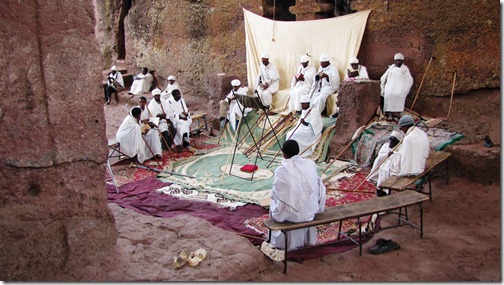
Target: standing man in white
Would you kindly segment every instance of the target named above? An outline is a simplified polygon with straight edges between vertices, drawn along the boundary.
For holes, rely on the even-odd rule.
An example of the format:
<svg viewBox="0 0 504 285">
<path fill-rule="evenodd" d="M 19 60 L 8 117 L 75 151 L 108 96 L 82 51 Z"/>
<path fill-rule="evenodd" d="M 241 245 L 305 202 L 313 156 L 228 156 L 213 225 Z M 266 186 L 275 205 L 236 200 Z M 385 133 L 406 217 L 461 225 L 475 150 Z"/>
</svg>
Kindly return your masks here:
<svg viewBox="0 0 504 285">
<path fill-rule="evenodd" d="M 382 76 L 380 80 L 381 82 L 381 95 L 384 101 L 383 108 L 383 112 L 388 119 L 398 121 L 404 109 L 405 102 L 407 95 L 408 95 L 413 84 L 413 79 L 407 66 L 403 64 L 404 59 L 404 55 L 400 53 L 396 53 L 394 56 L 394 64 L 389 66 L 386 72 Z"/>
</svg>

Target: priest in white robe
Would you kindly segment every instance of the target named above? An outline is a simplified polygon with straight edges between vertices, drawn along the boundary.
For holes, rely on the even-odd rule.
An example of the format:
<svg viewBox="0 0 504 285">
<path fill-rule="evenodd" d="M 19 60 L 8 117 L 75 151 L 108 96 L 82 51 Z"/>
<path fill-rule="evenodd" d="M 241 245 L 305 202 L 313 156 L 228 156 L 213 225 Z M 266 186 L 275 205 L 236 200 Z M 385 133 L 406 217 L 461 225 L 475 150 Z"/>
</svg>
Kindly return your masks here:
<svg viewBox="0 0 504 285">
<path fill-rule="evenodd" d="M 114 93 L 118 96 L 117 93 L 123 90 L 124 88 L 124 81 L 121 72 L 117 70 L 117 68 L 115 65 L 111 67 L 111 72 L 108 74 L 107 79 L 107 85 L 105 88 L 105 105 L 110 105 L 110 101 L 111 97 Z M 117 101 L 118 101 L 118 97 L 117 97 Z"/>
<path fill-rule="evenodd" d="M 394 64 L 389 66 L 386 72 L 382 76 L 380 80 L 381 82 L 381 94 L 384 102 L 383 107 L 383 111 L 390 121 L 393 119 L 397 121 L 403 111 L 407 95 L 408 95 L 413 84 L 413 79 L 407 66 L 403 64 L 404 56 L 400 53 L 396 53 L 394 56 Z"/>
<path fill-rule="evenodd" d="M 136 95 L 149 92 L 152 85 L 153 80 L 153 76 L 149 72 L 148 68 L 144 67 L 143 69 L 142 67 L 142 72 L 135 76 L 129 92 L 127 93 L 131 94 Z"/>
<path fill-rule="evenodd" d="M 359 65 L 359 60 L 355 57 L 351 57 L 349 63 L 351 68 L 347 70 L 347 73 L 344 79 L 344 81 L 367 80 L 369 79 L 369 78 L 366 67 L 360 64 Z"/>
<path fill-rule="evenodd" d="M 330 57 L 326 54 L 322 54 L 320 57 L 320 66 L 317 75 L 316 75 L 310 92 L 311 100 L 312 105 L 318 109 L 320 113 L 324 112 L 326 105 L 327 97 L 333 94 L 339 90 L 340 82 L 340 77 L 338 72 L 334 66 L 330 64 Z"/>
<path fill-rule="evenodd" d="M 192 121 L 190 114 L 184 99 L 181 96 L 180 90 L 176 89 L 172 91 L 172 98 L 168 99 L 167 101 L 173 111 L 173 115 L 172 119 L 174 126 L 177 130 L 174 139 L 174 143 L 178 146 L 182 145 L 191 152 L 196 152 L 196 149 L 190 145 L 190 128 Z"/>
<path fill-rule="evenodd" d="M 256 80 L 255 85 L 255 91 L 261 100 L 264 107 L 270 107 L 273 101 L 272 99 L 273 95 L 277 93 L 279 89 L 280 79 L 279 72 L 277 66 L 273 63 L 269 61 L 270 55 L 264 52 L 261 56 L 261 63 L 259 67 L 259 73 Z"/>
<path fill-rule="evenodd" d="M 140 118 L 140 125 L 142 130 L 143 136 L 145 140 L 147 149 L 146 151 L 151 157 L 154 156 L 158 159 L 162 159 L 162 151 L 160 137 L 160 132 L 155 125 L 154 121 L 158 121 L 158 119 L 153 118 L 149 112 L 147 106 L 146 108 L 147 101 L 146 97 L 142 96 L 139 99 L 139 106 L 142 110 Z"/>
<path fill-rule="evenodd" d="M 297 69 L 295 74 L 292 79 L 291 84 L 289 104 L 289 109 L 291 113 L 301 113 L 301 107 L 300 98 L 305 95 L 309 94 L 313 83 L 314 78 L 317 72 L 316 68 L 311 64 L 309 64 L 310 58 L 308 55 L 302 55 L 300 59 L 300 65 Z"/>
<path fill-rule="evenodd" d="M 152 91 L 153 98 L 155 99 L 150 101 L 147 107 L 149 115 L 149 117 L 155 117 L 159 119 L 158 127 L 163 137 L 163 144 L 162 144 L 165 149 L 170 149 L 173 144 L 176 133 L 175 127 L 173 122 L 174 112 L 168 101 L 161 98 L 161 90 L 157 88 Z"/>
<path fill-rule="evenodd" d="M 120 143 L 121 152 L 133 160 L 142 163 L 147 159 L 151 157 L 146 151 L 146 146 L 145 142 L 142 137 L 142 132 L 140 124 L 141 109 L 137 105 L 130 110 L 130 114 L 125 117 L 118 130 L 116 136 L 117 141 Z"/>
<path fill-rule="evenodd" d="M 316 166 L 314 162 L 299 156 L 299 147 L 296 141 L 292 140 L 287 140 L 282 147 L 284 159 L 279 167 L 275 170 L 273 186 L 271 192 L 269 214 L 270 212 L 270 218 L 278 222 L 304 222 L 313 220 L 316 214 L 324 211 L 326 198 L 326 188 L 322 180 L 318 175 Z M 317 240 L 317 230 L 315 226 L 308 228 L 295 230 L 287 232 L 289 244 L 287 246 L 288 251 L 303 247 L 309 245 L 314 245 Z M 271 231 L 271 237 L 270 244 L 275 247 L 281 249 L 285 249 L 285 241 L 282 231 Z"/>
<path fill-rule="evenodd" d="M 241 80 L 235 79 L 231 81 L 232 90 L 227 94 L 226 98 L 220 101 L 219 106 L 220 129 L 222 130 L 224 127 L 226 117 L 231 124 L 234 131 L 237 125 L 237 121 L 241 118 L 243 111 L 243 116 L 246 116 L 253 108 L 245 107 L 236 99 L 236 95 L 248 96 L 248 87 L 241 87 Z"/>
<path fill-rule="evenodd" d="M 165 89 L 162 91 L 161 96 L 162 99 L 167 100 L 172 97 L 172 91 L 175 89 L 181 90 L 181 89 L 177 81 L 176 82 L 176 77 L 172 75 L 171 75 L 167 77 L 167 79 L 168 83 Z"/>
<path fill-rule="evenodd" d="M 287 139 L 295 140 L 299 146 L 300 152 L 299 156 L 303 157 L 310 156 L 316 148 L 317 142 L 320 138 L 322 134 L 323 122 L 322 118 L 319 111 L 314 107 L 310 107 L 310 100 L 309 95 L 305 95 L 301 97 L 300 103 L 302 107 L 302 111 L 298 122 L 295 127 L 286 134 Z"/>
</svg>

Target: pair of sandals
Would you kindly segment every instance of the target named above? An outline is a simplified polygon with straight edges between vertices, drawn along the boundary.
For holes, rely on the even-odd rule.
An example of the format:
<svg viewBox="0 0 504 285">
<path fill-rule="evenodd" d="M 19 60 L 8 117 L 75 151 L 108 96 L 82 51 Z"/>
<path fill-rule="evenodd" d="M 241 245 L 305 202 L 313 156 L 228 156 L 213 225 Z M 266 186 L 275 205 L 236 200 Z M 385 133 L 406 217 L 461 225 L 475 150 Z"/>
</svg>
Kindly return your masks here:
<svg viewBox="0 0 504 285">
<path fill-rule="evenodd" d="M 285 259 L 285 251 L 277 248 L 271 244 L 266 241 L 264 241 L 261 245 L 260 249 L 261 251 L 262 252 L 271 259 L 275 261 L 284 261 Z"/>
<path fill-rule="evenodd" d="M 173 267 L 176 269 L 182 268 L 185 264 L 187 264 L 192 267 L 196 266 L 202 261 L 206 258 L 207 253 L 205 249 L 201 248 L 193 252 L 191 252 L 187 249 L 183 249 L 178 255 L 179 256 L 174 257 Z"/>
</svg>

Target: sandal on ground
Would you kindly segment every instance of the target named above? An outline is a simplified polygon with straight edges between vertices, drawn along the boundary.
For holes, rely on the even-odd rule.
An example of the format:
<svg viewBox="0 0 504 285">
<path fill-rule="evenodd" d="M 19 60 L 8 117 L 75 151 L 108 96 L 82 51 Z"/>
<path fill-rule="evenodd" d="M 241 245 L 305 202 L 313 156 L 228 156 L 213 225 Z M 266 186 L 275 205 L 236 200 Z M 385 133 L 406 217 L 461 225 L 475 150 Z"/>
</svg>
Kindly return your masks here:
<svg viewBox="0 0 504 285">
<path fill-rule="evenodd" d="M 187 261 L 187 263 L 188 265 L 193 267 L 198 265 L 200 262 L 206 258 L 207 253 L 205 249 L 201 248 L 191 253 Z"/>
<path fill-rule="evenodd" d="M 178 256 L 174 257 L 173 267 L 176 269 L 183 267 L 187 262 L 191 253 L 188 249 L 183 249 L 179 254 Z"/>
<path fill-rule="evenodd" d="M 271 259 L 275 261 L 283 261 L 285 258 L 285 254 L 284 250 L 277 249 L 277 248 L 265 241 L 264 241 L 261 246 L 260 250 L 267 256 Z"/>
</svg>

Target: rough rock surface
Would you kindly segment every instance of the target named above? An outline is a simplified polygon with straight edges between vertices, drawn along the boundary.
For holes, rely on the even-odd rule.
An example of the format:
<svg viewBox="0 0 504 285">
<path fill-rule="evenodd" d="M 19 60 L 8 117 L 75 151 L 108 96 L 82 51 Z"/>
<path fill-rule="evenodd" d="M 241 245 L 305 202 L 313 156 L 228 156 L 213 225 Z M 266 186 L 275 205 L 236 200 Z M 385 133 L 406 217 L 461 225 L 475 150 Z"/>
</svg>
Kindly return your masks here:
<svg viewBox="0 0 504 285">
<path fill-rule="evenodd" d="M 2 128 L 0 155 L 0 211 L 2 217 L 0 239 L 0 280 L 44 280 L 47 276 L 78 259 L 85 263 L 88 257 L 101 254 L 104 249 L 115 243 L 116 234 L 113 217 L 106 205 L 106 198 L 103 190 L 104 164 L 106 158 L 105 121 L 101 109 L 103 95 L 98 88 L 88 88 L 99 82 L 100 66 L 100 55 L 93 34 L 94 27 L 93 6 L 87 2 L 45 2 L 41 5 L 35 1 L 7 1 L 0 9 L 2 63 L 0 70 L 1 81 L 0 85 L 5 95 L 0 98 L 0 121 Z"/>
</svg>

